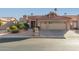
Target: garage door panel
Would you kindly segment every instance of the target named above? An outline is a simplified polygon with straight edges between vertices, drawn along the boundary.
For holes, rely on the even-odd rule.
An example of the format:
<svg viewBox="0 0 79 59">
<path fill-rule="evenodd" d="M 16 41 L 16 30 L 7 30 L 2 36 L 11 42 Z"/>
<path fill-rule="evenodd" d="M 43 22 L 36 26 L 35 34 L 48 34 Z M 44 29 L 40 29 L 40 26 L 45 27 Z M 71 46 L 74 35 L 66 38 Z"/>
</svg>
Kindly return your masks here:
<svg viewBox="0 0 79 59">
<path fill-rule="evenodd" d="M 47 24 L 43 24 L 42 22 L 41 27 L 41 29 L 45 29 L 56 30 L 65 30 L 66 29 L 66 25 L 63 23 L 59 23 Z"/>
<path fill-rule="evenodd" d="M 46 24 L 41 23 L 43 24 L 41 24 L 41 29 L 47 29 L 47 28 Z"/>
<path fill-rule="evenodd" d="M 49 24 L 48 28 L 49 27 L 48 29 L 55 29 L 53 30 L 57 29 L 62 30 L 66 29 L 66 25 L 63 23 L 56 23 L 52 24 Z"/>
</svg>

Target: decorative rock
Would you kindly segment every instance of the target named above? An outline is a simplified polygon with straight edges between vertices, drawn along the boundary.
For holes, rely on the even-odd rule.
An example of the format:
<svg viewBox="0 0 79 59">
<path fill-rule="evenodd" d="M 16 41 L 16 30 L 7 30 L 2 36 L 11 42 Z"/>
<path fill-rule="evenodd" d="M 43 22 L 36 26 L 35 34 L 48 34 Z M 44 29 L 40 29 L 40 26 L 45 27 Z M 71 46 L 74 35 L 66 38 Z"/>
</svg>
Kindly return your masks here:
<svg viewBox="0 0 79 59">
<path fill-rule="evenodd" d="M 67 39 L 79 39 L 79 34 L 74 31 L 76 30 L 70 30 L 63 36 Z"/>
</svg>

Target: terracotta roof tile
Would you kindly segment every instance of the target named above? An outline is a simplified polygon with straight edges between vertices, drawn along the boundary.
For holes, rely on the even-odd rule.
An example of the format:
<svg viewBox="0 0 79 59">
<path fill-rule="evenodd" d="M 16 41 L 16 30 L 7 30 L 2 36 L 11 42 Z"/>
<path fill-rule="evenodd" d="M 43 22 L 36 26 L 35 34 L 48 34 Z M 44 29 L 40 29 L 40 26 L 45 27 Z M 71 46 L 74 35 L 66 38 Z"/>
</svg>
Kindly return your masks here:
<svg viewBox="0 0 79 59">
<path fill-rule="evenodd" d="M 64 16 L 54 16 L 50 17 L 46 16 L 29 16 L 28 20 L 29 19 L 34 20 L 38 19 L 39 20 L 51 20 L 49 19 L 54 20 L 63 20 L 72 19 L 70 17 Z"/>
</svg>

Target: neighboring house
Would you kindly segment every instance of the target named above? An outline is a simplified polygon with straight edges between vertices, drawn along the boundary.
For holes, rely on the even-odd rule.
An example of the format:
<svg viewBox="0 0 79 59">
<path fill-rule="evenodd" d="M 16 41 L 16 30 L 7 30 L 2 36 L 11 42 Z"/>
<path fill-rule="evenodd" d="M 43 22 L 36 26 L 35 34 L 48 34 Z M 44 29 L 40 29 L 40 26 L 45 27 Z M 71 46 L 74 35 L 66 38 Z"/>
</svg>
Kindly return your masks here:
<svg viewBox="0 0 79 59">
<path fill-rule="evenodd" d="M 8 27 L 14 25 L 15 22 L 16 24 L 16 18 L 12 17 L 1 17 L 0 20 L 1 22 L 2 20 L 3 24 L 4 25 L 0 26 L 0 30 L 4 30 Z"/>
<path fill-rule="evenodd" d="M 77 15 L 66 15 L 66 17 L 70 17 L 71 18 L 69 22 L 69 25 L 68 25 L 70 29 L 79 29 L 79 16 Z"/>
<path fill-rule="evenodd" d="M 22 22 L 28 22 L 28 16 L 24 15 L 22 15 L 24 16 L 19 19 L 21 23 Z"/>
</svg>

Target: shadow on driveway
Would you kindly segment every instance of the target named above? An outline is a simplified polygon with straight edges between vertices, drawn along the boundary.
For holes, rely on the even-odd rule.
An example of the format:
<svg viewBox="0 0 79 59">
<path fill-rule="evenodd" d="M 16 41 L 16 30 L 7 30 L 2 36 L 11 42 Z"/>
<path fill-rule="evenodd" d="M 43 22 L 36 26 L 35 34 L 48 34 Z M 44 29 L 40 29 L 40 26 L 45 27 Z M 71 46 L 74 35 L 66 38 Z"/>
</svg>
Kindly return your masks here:
<svg viewBox="0 0 79 59">
<path fill-rule="evenodd" d="M 24 40 L 25 40 L 30 38 L 0 38 L 0 43 L 12 42 Z"/>
<path fill-rule="evenodd" d="M 47 37 L 60 39 L 63 38 L 64 40 L 64 34 L 68 31 L 64 30 L 41 30 L 40 32 L 40 36 L 46 37 L 47 39 Z"/>
</svg>

